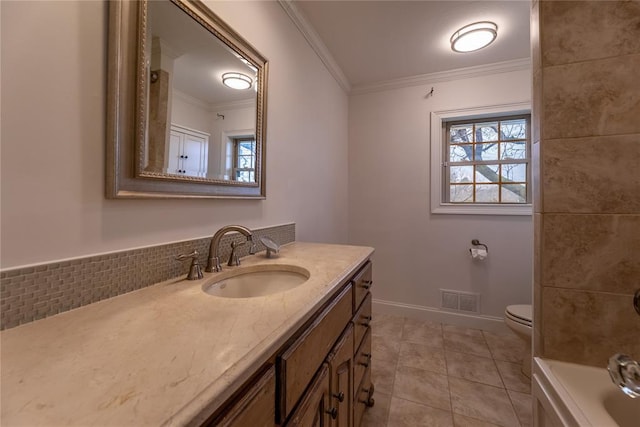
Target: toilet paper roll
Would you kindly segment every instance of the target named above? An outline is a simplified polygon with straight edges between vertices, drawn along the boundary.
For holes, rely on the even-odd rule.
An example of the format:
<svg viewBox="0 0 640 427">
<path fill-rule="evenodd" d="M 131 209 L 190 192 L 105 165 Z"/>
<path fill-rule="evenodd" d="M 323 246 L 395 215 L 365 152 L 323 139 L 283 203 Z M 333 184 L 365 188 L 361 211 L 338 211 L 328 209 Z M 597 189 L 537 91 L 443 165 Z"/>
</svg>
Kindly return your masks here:
<svg viewBox="0 0 640 427">
<path fill-rule="evenodd" d="M 485 249 L 471 248 L 470 250 L 471 252 L 472 259 L 483 260 L 489 255 Z"/>
</svg>

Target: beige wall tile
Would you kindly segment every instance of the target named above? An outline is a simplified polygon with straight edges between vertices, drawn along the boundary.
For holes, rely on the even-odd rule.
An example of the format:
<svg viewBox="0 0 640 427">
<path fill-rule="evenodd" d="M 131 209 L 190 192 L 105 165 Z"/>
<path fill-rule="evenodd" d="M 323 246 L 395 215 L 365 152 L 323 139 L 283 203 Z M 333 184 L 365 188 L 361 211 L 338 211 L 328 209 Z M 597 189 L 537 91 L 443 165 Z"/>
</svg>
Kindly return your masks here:
<svg viewBox="0 0 640 427">
<path fill-rule="evenodd" d="M 544 357 L 601 367 L 605 367 L 609 357 L 616 353 L 626 353 L 637 359 L 640 355 L 640 322 L 632 306 L 631 296 L 575 290 L 544 287 L 543 293 L 543 310 L 545 314 L 544 333 Z"/>
<path fill-rule="evenodd" d="M 534 213 L 534 249 L 533 272 L 533 319 L 532 356 L 538 356 L 543 353 L 542 344 L 542 332 L 543 314 L 541 308 L 541 300 L 542 287 L 541 283 L 542 273 L 542 238 L 544 215 L 539 213 Z"/>
<path fill-rule="evenodd" d="M 640 2 L 634 1 L 542 1 L 540 13 L 545 24 L 545 30 L 542 38 L 543 66 L 562 64 L 636 53 L 640 53 Z"/>
<path fill-rule="evenodd" d="M 531 156 L 532 160 L 531 164 L 532 170 L 532 189 L 533 193 L 532 197 L 533 205 L 533 212 L 538 213 L 543 211 L 544 207 L 543 203 L 544 199 L 542 183 L 543 171 L 543 166 L 541 162 L 541 155 L 542 145 L 540 142 L 532 143 L 531 150 Z"/>
<path fill-rule="evenodd" d="M 640 215 L 580 215 L 546 214 L 544 218 L 542 242 L 542 285 L 547 286 L 594 290 L 630 294 L 638 287 L 640 272 Z"/>
<path fill-rule="evenodd" d="M 640 133 L 640 89 L 637 78 L 640 67 L 640 54 L 618 57 L 544 68 L 542 78 L 544 83 L 542 89 L 543 96 L 542 115 L 544 122 L 542 126 L 542 140 L 560 138 L 605 135 Z"/>
<path fill-rule="evenodd" d="M 549 140 L 545 141 L 542 156 L 544 207 L 544 212 L 621 213 L 640 213 L 640 174 L 638 170 L 640 163 L 640 134 L 624 135 Z"/>
</svg>

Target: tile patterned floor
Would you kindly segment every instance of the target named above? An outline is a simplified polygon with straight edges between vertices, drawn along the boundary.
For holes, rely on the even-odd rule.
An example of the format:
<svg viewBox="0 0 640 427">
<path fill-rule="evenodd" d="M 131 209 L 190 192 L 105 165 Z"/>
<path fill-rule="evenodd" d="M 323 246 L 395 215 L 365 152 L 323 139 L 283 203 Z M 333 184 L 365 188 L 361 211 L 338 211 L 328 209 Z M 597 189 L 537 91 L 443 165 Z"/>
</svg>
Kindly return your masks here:
<svg viewBox="0 0 640 427">
<path fill-rule="evenodd" d="M 520 371 L 523 345 L 519 338 L 510 333 L 498 334 L 448 325 L 386 315 L 375 315 L 372 324 L 372 375 L 375 386 L 375 405 L 367 411 L 361 427 L 528 427 L 532 426 L 531 382 Z"/>
</svg>

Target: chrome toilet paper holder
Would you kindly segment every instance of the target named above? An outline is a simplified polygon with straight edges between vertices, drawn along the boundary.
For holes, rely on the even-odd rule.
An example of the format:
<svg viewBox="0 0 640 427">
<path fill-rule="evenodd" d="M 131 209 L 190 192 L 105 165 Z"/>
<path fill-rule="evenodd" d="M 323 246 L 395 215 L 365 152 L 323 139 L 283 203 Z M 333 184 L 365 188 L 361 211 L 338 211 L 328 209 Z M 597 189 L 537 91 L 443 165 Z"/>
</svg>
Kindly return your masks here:
<svg viewBox="0 0 640 427">
<path fill-rule="evenodd" d="M 480 246 L 484 248 L 488 255 L 489 250 L 487 245 L 482 243 L 477 239 L 473 239 L 470 243 L 474 246 Z M 470 249 L 469 248 L 469 252 L 472 253 L 472 250 Z"/>
</svg>

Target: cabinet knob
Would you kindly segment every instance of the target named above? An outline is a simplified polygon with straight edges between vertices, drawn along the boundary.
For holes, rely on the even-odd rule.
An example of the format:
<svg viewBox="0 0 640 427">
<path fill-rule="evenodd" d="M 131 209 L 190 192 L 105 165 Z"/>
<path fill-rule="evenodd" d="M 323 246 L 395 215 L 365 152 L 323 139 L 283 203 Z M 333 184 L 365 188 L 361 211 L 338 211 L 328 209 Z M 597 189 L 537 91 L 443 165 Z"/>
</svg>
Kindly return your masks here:
<svg viewBox="0 0 640 427">
<path fill-rule="evenodd" d="M 362 288 L 366 289 L 370 289 L 372 285 L 372 280 L 364 280 L 362 283 Z"/>
<path fill-rule="evenodd" d="M 188 159 L 188 156 L 186 155 L 183 157 L 186 159 Z"/>
<path fill-rule="evenodd" d="M 362 356 L 365 357 L 366 361 L 364 362 L 359 362 L 360 365 L 366 367 L 368 367 L 370 363 L 371 359 L 371 354 L 369 353 L 362 353 Z"/>
<path fill-rule="evenodd" d="M 369 327 L 371 322 L 372 318 L 371 316 L 361 316 L 361 317 L 364 321 L 359 323 L 362 326 Z"/>
<path fill-rule="evenodd" d="M 338 413 L 338 409 L 336 408 L 332 408 L 326 411 L 331 417 L 333 420 L 337 419 Z"/>
<path fill-rule="evenodd" d="M 334 397 L 341 403 L 344 401 L 344 394 L 343 392 L 336 393 L 334 393 L 333 396 Z"/>
<path fill-rule="evenodd" d="M 180 155 L 180 158 L 184 158 L 184 156 L 182 155 Z"/>
</svg>

